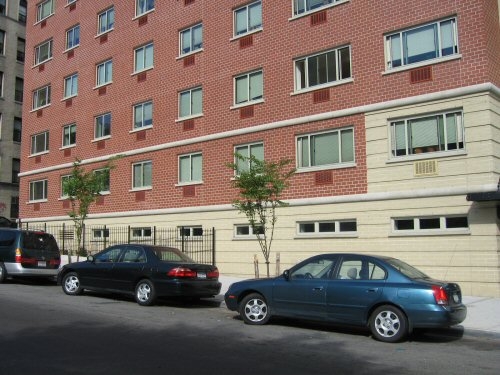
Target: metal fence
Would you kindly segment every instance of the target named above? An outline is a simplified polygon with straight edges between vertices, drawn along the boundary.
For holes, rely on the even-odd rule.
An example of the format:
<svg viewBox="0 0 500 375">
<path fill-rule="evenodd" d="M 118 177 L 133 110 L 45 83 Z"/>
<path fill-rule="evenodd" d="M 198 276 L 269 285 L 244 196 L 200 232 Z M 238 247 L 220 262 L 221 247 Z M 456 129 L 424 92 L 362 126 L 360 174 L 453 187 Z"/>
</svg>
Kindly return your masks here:
<svg viewBox="0 0 500 375">
<path fill-rule="evenodd" d="M 131 227 L 127 226 L 85 225 L 82 235 L 82 244 L 78 253 L 76 230 L 74 225 L 50 225 L 46 223 L 22 223 L 21 229 L 40 230 L 51 234 L 56 238 L 62 254 L 81 255 L 92 255 L 111 245 L 127 243 L 137 243 L 175 247 L 198 262 L 215 265 L 215 228 L 187 227 L 168 228 L 152 226 Z"/>
</svg>

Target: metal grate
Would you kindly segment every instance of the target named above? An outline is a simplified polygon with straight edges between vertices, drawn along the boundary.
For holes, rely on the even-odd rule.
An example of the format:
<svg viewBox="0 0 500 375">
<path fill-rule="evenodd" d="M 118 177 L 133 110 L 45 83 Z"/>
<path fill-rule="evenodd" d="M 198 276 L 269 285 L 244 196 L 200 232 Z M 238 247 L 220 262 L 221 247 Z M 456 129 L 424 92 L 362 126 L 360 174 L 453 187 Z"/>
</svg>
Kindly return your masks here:
<svg viewBox="0 0 500 375">
<path fill-rule="evenodd" d="M 438 173 L 438 165 L 436 160 L 428 160 L 424 161 L 418 161 L 414 163 L 414 175 L 417 176 L 422 176 L 437 175 Z"/>
<path fill-rule="evenodd" d="M 190 66 L 195 64 L 195 55 L 191 55 L 186 57 L 183 59 L 183 66 L 186 67 Z"/>
<path fill-rule="evenodd" d="M 414 84 L 417 83 L 429 81 L 432 81 L 432 67 L 430 66 L 420 68 L 411 70 L 409 73 L 410 75 L 410 83 Z"/>
<path fill-rule="evenodd" d="M 323 90 L 315 91 L 313 94 L 313 103 L 317 103 L 329 101 L 330 99 L 330 93 L 329 89 L 325 89 Z"/>
<path fill-rule="evenodd" d="M 252 46 L 253 44 L 253 35 L 248 35 L 248 36 L 240 38 L 239 43 L 240 50 L 241 49 L 246 48 Z"/>
<path fill-rule="evenodd" d="M 194 185 L 190 185 L 188 186 L 184 186 L 183 189 L 183 197 L 194 197 L 196 194 L 195 186 Z"/>
<path fill-rule="evenodd" d="M 187 131 L 192 130 L 194 129 L 195 125 L 194 119 L 190 119 L 190 120 L 183 121 L 183 131 Z"/>
<path fill-rule="evenodd" d="M 315 26 L 316 25 L 325 23 L 327 20 L 327 15 L 326 11 L 320 11 L 322 12 L 315 13 L 311 15 L 310 20 L 311 26 Z"/>
<path fill-rule="evenodd" d="M 250 106 L 244 107 L 240 109 L 240 119 L 250 118 L 254 116 L 254 106 L 252 105 Z"/>
<path fill-rule="evenodd" d="M 320 185 L 333 184 L 333 176 L 332 171 L 323 171 L 315 173 L 315 183 L 316 185 Z"/>
</svg>

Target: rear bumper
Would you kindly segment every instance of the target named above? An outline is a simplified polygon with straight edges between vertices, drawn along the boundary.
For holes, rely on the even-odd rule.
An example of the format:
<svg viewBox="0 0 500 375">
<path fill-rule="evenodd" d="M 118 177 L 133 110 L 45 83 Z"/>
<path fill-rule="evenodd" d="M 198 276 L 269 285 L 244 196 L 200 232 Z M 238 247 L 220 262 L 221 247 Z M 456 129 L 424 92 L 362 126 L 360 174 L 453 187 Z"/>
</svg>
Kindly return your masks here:
<svg viewBox="0 0 500 375">
<path fill-rule="evenodd" d="M 155 283 L 157 295 L 167 297 L 171 296 L 202 297 L 212 297 L 219 294 L 222 284 L 217 281 L 189 281 L 167 280 L 156 280 Z"/>
<path fill-rule="evenodd" d="M 424 313 L 418 313 L 414 314 L 413 319 L 411 319 L 411 323 L 414 328 L 448 327 L 460 324 L 466 319 L 467 313 L 467 307 L 463 305 L 452 307 L 444 307 L 438 306 L 435 310 L 431 311 L 427 311 Z"/>
<path fill-rule="evenodd" d="M 57 276 L 59 268 L 52 269 L 46 268 L 24 268 L 21 264 L 17 263 L 8 263 L 4 263 L 6 271 L 8 276 L 14 276 L 18 277 L 22 276 L 33 277 L 44 277 Z"/>
</svg>

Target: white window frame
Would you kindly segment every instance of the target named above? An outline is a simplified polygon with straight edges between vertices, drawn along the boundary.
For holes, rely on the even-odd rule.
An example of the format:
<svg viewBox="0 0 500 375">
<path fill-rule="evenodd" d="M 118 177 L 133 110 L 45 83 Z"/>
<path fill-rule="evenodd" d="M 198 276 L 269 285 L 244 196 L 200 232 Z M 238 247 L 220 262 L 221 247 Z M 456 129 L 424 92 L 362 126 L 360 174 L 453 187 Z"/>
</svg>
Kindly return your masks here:
<svg viewBox="0 0 500 375">
<path fill-rule="evenodd" d="M 203 156 L 201 152 L 196 152 L 194 153 L 179 155 L 178 160 L 178 185 L 190 185 L 203 183 Z M 187 179 L 183 180 L 181 178 L 182 174 L 181 171 L 181 166 L 183 160 L 188 160 L 190 169 L 189 170 L 189 175 Z M 193 165 L 193 161 L 199 157 L 201 157 L 200 162 L 200 169 L 199 173 L 200 177 L 199 179 L 195 179 L 193 171 L 196 165 Z"/>
<path fill-rule="evenodd" d="M 0 55 L 5 55 L 5 45 L 6 35 L 6 31 L 2 29 L 0 29 Z"/>
<path fill-rule="evenodd" d="M 193 225 L 189 226 L 178 226 L 178 238 L 181 239 L 184 237 L 184 240 L 201 240 L 203 237 L 203 227 L 200 225 Z M 194 233 L 200 230 L 201 230 L 201 234 L 196 234 Z M 183 232 L 184 229 L 184 234 Z"/>
<path fill-rule="evenodd" d="M 151 159 L 146 161 L 137 162 L 132 164 L 132 191 L 147 190 L 152 188 L 153 178 L 153 165 Z M 145 181 L 146 174 L 145 167 L 150 166 L 151 173 L 150 177 L 151 181 Z M 138 185 L 136 187 L 136 167 L 140 167 L 139 171 L 140 173 L 140 180 Z"/>
<path fill-rule="evenodd" d="M 179 92 L 178 97 L 178 116 L 179 120 L 183 120 L 193 118 L 199 117 L 203 116 L 203 91 L 201 85 L 190 89 Z M 200 112 L 193 113 L 193 99 L 198 98 L 197 93 L 200 93 Z M 189 102 L 188 114 L 184 115 L 182 114 L 183 110 L 183 103 L 182 99 L 183 95 L 187 95 Z M 193 98 L 193 93 L 197 94 Z"/>
<path fill-rule="evenodd" d="M 342 168 L 355 166 L 356 161 L 355 144 L 355 134 L 354 127 L 345 127 L 347 128 L 342 128 L 325 131 L 310 133 L 296 136 L 296 153 L 297 167 L 298 171 L 310 171 L 327 169 L 338 168 Z M 334 145 L 338 148 L 338 162 L 315 165 L 311 163 L 313 158 L 311 153 L 314 147 L 311 147 L 311 139 L 317 136 L 326 135 L 328 134 L 337 134 L 338 145 Z M 352 160 L 343 161 L 342 156 L 342 132 L 352 132 Z M 308 159 L 308 166 L 301 166 L 305 163 L 302 159 L 303 152 L 302 147 L 302 142 L 299 140 L 306 138 L 309 152 Z"/>
<path fill-rule="evenodd" d="M 93 242 L 104 242 L 106 237 L 107 240 L 110 236 L 110 230 L 107 228 L 102 228 L 100 229 L 94 229 L 92 230 L 93 236 Z"/>
<path fill-rule="evenodd" d="M 66 44 L 65 42 L 66 51 L 73 49 L 79 46 L 80 44 L 80 25 L 78 24 L 70 28 L 66 31 Z M 78 34 L 78 38 L 75 37 L 76 33 Z"/>
<path fill-rule="evenodd" d="M 296 236 L 299 237 L 356 237 L 358 233 L 357 230 L 357 219 L 344 219 L 340 220 L 328 220 L 306 221 L 296 221 Z M 347 230 L 343 228 L 344 224 L 350 225 L 354 224 L 356 226 L 356 230 Z M 304 231 L 302 229 L 304 225 L 313 226 L 314 231 L 310 232 Z M 326 224 L 330 226 L 333 226 L 333 230 L 322 230 L 321 227 L 322 224 Z"/>
<path fill-rule="evenodd" d="M 98 27 L 97 34 L 98 36 L 109 32 L 113 30 L 114 30 L 115 17 L 114 6 L 113 6 L 104 10 L 98 14 L 97 19 L 98 19 L 97 26 Z M 112 20 L 110 23 L 110 15 L 112 15 Z"/>
<path fill-rule="evenodd" d="M 64 187 L 65 181 L 70 179 L 71 178 L 71 174 L 67 174 L 69 175 L 62 175 L 60 178 L 60 199 L 65 199 L 69 198 L 69 195 L 64 193 Z"/>
<path fill-rule="evenodd" d="M 62 136 L 62 149 L 66 148 L 73 147 L 76 145 L 76 132 L 77 128 L 76 127 L 76 123 L 73 123 L 66 125 L 63 127 Z M 74 142 L 71 141 L 72 138 L 74 138 Z M 67 129 L 69 133 L 66 132 Z"/>
<path fill-rule="evenodd" d="M 352 54 L 350 45 L 345 45 L 339 47 L 295 59 L 294 62 L 294 87 L 295 93 L 300 93 L 307 92 L 348 83 L 353 81 L 352 72 Z M 309 64 L 311 64 L 317 59 L 324 58 L 328 59 L 334 56 L 335 66 L 334 78 L 328 77 L 328 72 L 326 72 L 327 76 L 326 82 L 318 83 L 311 82 L 311 78 L 309 74 Z M 348 75 L 343 73 L 342 61 L 342 57 L 346 54 L 346 49 L 349 57 L 349 70 Z M 317 71 L 317 76 L 318 80 L 321 73 Z"/>
<path fill-rule="evenodd" d="M 100 168 L 98 169 L 93 170 L 94 175 L 95 174 L 104 173 L 107 173 L 108 180 L 107 181 L 107 189 L 103 190 L 102 190 L 98 193 L 103 194 L 109 194 L 110 192 L 110 182 L 111 184 L 110 175 L 110 168 Z"/>
<path fill-rule="evenodd" d="M 41 154 L 48 153 L 49 151 L 49 131 L 45 131 L 33 135 L 31 136 L 30 155 L 31 156 L 39 155 Z M 43 143 L 42 148 L 41 150 L 37 150 L 35 146 L 39 143 L 37 141 L 38 137 L 42 137 L 43 139 L 41 142 Z"/>
<path fill-rule="evenodd" d="M 257 235 L 253 230 L 252 226 L 249 224 L 235 224 L 233 228 L 233 239 L 253 239 L 257 240 Z M 238 233 L 238 232 L 239 227 L 240 228 L 248 230 L 248 234 L 242 234 Z"/>
<path fill-rule="evenodd" d="M 132 238 L 137 239 L 149 239 L 153 237 L 153 228 L 151 227 L 131 227 L 130 229 L 131 233 L 130 233 Z M 136 232 L 140 232 L 140 234 L 136 234 Z M 149 236 L 147 233 L 149 230 Z"/>
<path fill-rule="evenodd" d="M 315 0 L 317 1 L 311 0 L 292 0 L 292 17 L 295 18 L 301 17 L 318 11 L 338 5 L 344 3 L 348 2 L 350 0 Z M 318 6 L 311 8 L 311 2 L 314 4 L 318 3 Z"/>
<path fill-rule="evenodd" d="M 43 202 L 47 201 L 48 193 L 48 180 L 46 179 L 41 179 L 43 180 L 30 181 L 29 186 L 29 201 L 30 203 L 37 202 Z M 35 195 L 36 191 L 35 190 L 37 185 L 41 185 L 41 189 L 42 197 L 40 198 L 36 198 Z M 40 189 L 40 187 L 37 188 Z"/>
<path fill-rule="evenodd" d="M 264 102 L 264 78 L 262 69 L 258 69 L 253 71 L 238 75 L 233 78 L 233 96 L 234 104 L 232 108 L 236 108 L 249 105 L 260 103 Z M 262 89 L 259 95 L 255 95 L 252 99 L 252 88 L 251 84 L 252 78 L 257 76 L 261 77 L 260 85 Z M 240 82 L 246 83 L 246 95 L 247 99 L 238 102 L 238 90 Z"/>
<path fill-rule="evenodd" d="M 110 138 L 111 137 L 112 117 L 111 112 L 108 112 L 103 114 L 95 116 L 94 119 L 94 140 L 98 140 Z M 110 134 L 104 134 L 106 133 L 106 122 L 104 121 L 109 115 L 109 123 L 108 130 L 107 132 Z M 101 120 L 100 122 L 98 121 Z"/>
<path fill-rule="evenodd" d="M 154 45 L 152 42 L 137 48 L 134 51 L 134 73 L 137 73 L 148 70 L 153 69 L 154 65 Z M 151 53 L 151 57 L 149 60 L 148 56 L 149 51 Z M 142 59 L 139 55 L 142 54 Z"/>
<path fill-rule="evenodd" d="M 136 17 L 139 17 L 151 12 L 155 10 L 155 1 L 153 0 L 136 0 Z M 152 2 L 152 7 L 151 5 Z"/>
<path fill-rule="evenodd" d="M 431 153 L 460 153 L 465 152 L 465 142 L 464 119 L 463 110 L 452 110 L 441 112 L 426 114 L 398 119 L 394 119 L 389 122 L 390 138 L 390 159 L 399 160 Z M 418 121 L 432 120 L 436 119 L 436 133 L 430 133 L 426 138 L 433 144 L 424 145 L 417 141 L 413 142 L 415 134 L 412 130 L 412 125 Z M 405 145 L 404 154 L 398 151 L 397 141 L 402 136 L 397 134 L 401 128 L 403 128 Z M 454 143 L 457 148 L 449 147 L 453 144 L 452 137 L 448 135 L 449 129 L 449 125 L 454 126 L 455 134 L 456 139 Z M 454 118 L 454 122 L 448 122 L 447 118 Z M 440 120 L 442 125 L 442 129 L 440 129 Z M 423 123 L 422 126 L 427 125 Z M 443 136 L 444 140 L 440 138 Z"/>
<path fill-rule="evenodd" d="M 78 94 L 78 73 L 75 73 L 71 75 L 64 78 L 64 90 L 63 94 L 64 94 L 63 100 L 66 99 L 77 96 Z M 67 90 L 69 89 L 70 91 L 69 96 Z"/>
<path fill-rule="evenodd" d="M 42 87 L 35 90 L 32 95 L 32 110 L 36 110 L 50 105 L 51 103 L 51 87 L 52 86 L 49 85 Z M 42 99 L 40 99 L 41 94 L 44 94 L 45 98 L 45 101 L 42 101 Z"/>
<path fill-rule="evenodd" d="M 243 36 L 257 32 L 262 30 L 262 1 L 258 0 L 245 5 L 234 10 L 233 11 L 233 34 L 234 38 L 239 38 Z M 254 26 L 250 26 L 250 20 L 251 10 L 256 7 L 260 7 L 260 24 Z M 245 30 L 238 33 L 238 28 L 239 22 L 241 19 L 237 17 L 240 13 L 245 19 L 245 27 L 239 30 Z"/>
<path fill-rule="evenodd" d="M 96 65 L 96 87 L 100 87 L 111 84 L 112 83 L 113 67 L 113 62 L 112 58 L 102 62 Z M 102 79 L 102 83 L 101 80 L 101 72 L 103 72 Z"/>
<path fill-rule="evenodd" d="M 146 129 L 153 127 L 153 103 L 150 99 L 149 101 L 144 102 L 134 105 L 133 110 L 133 130 L 137 130 Z M 145 113 L 149 111 L 145 111 L 145 106 L 150 106 L 151 108 L 150 112 L 151 114 L 150 124 L 145 124 L 146 119 L 145 118 Z M 139 114 L 141 118 L 140 125 L 138 126 L 137 127 L 138 123 L 137 118 Z M 140 113 L 137 112 L 140 110 Z"/>
<path fill-rule="evenodd" d="M 433 215 L 429 216 L 407 217 L 399 217 L 391 218 L 391 229 L 392 231 L 391 236 L 423 236 L 464 234 L 470 234 L 470 225 L 467 213 L 462 215 L 445 215 L 439 216 Z M 465 218 L 467 221 L 467 227 L 448 227 L 447 223 L 447 219 L 453 219 L 456 218 L 461 219 Z M 421 221 L 425 220 L 439 220 L 439 228 L 422 228 Z M 397 229 L 397 221 L 413 221 L 413 229 Z"/>
<path fill-rule="evenodd" d="M 247 158 L 249 158 L 253 155 L 255 156 L 253 152 L 252 151 L 252 147 L 261 146 L 262 146 L 262 159 L 258 159 L 262 161 L 264 160 L 265 151 L 264 148 L 264 142 L 260 141 L 262 142 L 254 142 L 245 144 L 237 145 L 234 148 L 234 154 L 238 153 Z M 234 163 L 237 167 L 239 163 L 247 163 L 246 168 L 245 166 L 245 171 L 248 171 L 250 169 L 251 161 L 249 160 L 243 161 L 239 160 L 235 155 L 234 162 Z M 240 169 L 236 168 L 238 169 L 234 170 L 234 175 L 237 176 L 240 174 L 238 173 Z M 246 149 L 244 155 L 240 150 L 242 149 Z"/>
<path fill-rule="evenodd" d="M 51 39 L 41 43 L 35 47 L 34 58 L 34 66 L 37 66 L 46 62 L 52 59 L 53 57 L 53 40 Z M 42 51 L 43 48 L 47 48 L 47 52 L 46 57 L 41 57 Z"/>
<path fill-rule="evenodd" d="M 458 43 L 458 36 L 457 21 L 456 17 L 452 17 L 402 30 L 396 33 L 391 33 L 384 36 L 385 44 L 386 68 L 386 73 L 395 72 L 410 69 L 421 66 L 429 65 L 448 60 L 460 58 Z M 438 41 L 437 52 L 437 56 L 423 59 L 413 62 L 406 62 L 405 49 L 403 48 L 405 35 L 407 35 L 412 32 L 430 27 L 431 26 L 435 26 L 434 41 Z M 442 25 L 447 22 L 451 22 L 452 40 L 453 46 L 452 44 L 453 53 L 443 55 L 442 41 Z M 400 64 L 393 66 L 398 59 L 394 59 L 392 55 L 397 51 L 399 55 Z M 397 43 L 395 39 L 399 39 Z"/>
<path fill-rule="evenodd" d="M 192 54 L 203 51 L 203 23 L 198 23 L 182 30 L 179 33 L 179 56 L 183 57 Z M 198 47 L 198 45 L 194 45 L 194 33 L 195 29 L 201 28 L 201 42 Z M 185 52 L 183 48 L 183 37 L 185 34 L 189 34 L 189 50 Z"/>
<path fill-rule="evenodd" d="M 47 0 L 42 2 L 37 5 L 37 14 L 36 21 L 37 23 L 42 21 L 54 14 L 54 1 L 52 0 Z M 50 6 L 48 13 L 45 12 L 47 4 L 49 6 Z"/>
</svg>

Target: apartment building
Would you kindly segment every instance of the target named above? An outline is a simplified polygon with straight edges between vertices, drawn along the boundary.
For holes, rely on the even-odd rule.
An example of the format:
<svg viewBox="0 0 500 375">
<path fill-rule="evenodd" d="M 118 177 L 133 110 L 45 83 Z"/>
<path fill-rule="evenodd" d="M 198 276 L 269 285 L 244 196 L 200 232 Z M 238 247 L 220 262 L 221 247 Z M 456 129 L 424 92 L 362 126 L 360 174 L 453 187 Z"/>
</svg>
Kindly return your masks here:
<svg viewBox="0 0 500 375">
<path fill-rule="evenodd" d="M 20 148 L 22 125 L 23 78 L 25 54 L 25 29 L 27 9 L 27 2 L 23 0 L 0 0 L 0 216 L 13 220 L 18 217 L 19 207 L 19 179 L 21 152 Z"/>
<path fill-rule="evenodd" d="M 403 259 L 433 277 L 460 282 L 465 295 L 500 296 L 499 228 L 500 124 L 500 0 L 453 1 L 449 0 L 393 1 L 331 0 L 187 0 L 165 1 L 143 0 L 47 0 L 29 3 L 25 79 L 25 99 L 20 192 L 20 219 L 25 223 L 67 223 L 69 205 L 61 186 L 77 158 L 87 170 L 100 170 L 110 158 L 120 155 L 109 177 L 109 186 L 89 216 L 89 224 L 129 224 L 137 235 L 147 237 L 155 225 L 187 228 L 195 241 L 197 233 L 207 227 L 216 229 L 217 265 L 225 275 L 254 276 L 254 254 L 263 262 L 258 243 L 246 219 L 230 205 L 238 193 L 230 186 L 235 173 L 226 167 L 236 152 L 270 160 L 290 158 L 298 168 L 284 197 L 290 206 L 280 209 L 271 258 L 279 253 L 281 271 L 307 256 L 323 252 L 357 252 L 383 254 Z"/>
</svg>

